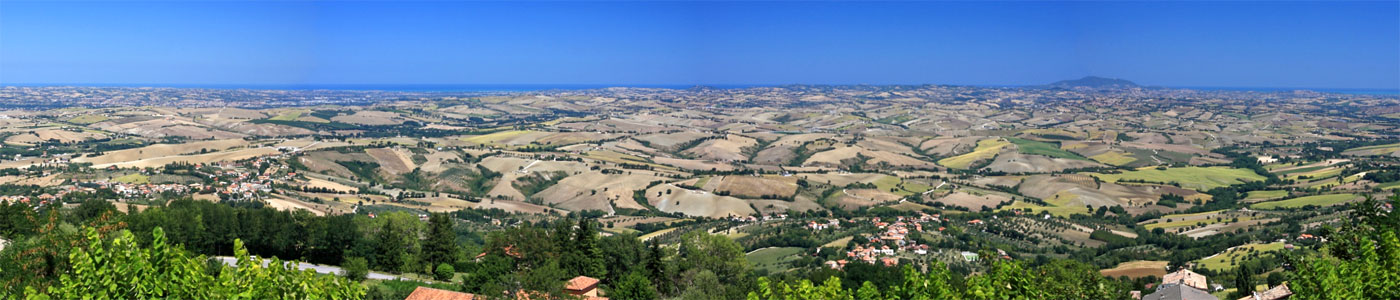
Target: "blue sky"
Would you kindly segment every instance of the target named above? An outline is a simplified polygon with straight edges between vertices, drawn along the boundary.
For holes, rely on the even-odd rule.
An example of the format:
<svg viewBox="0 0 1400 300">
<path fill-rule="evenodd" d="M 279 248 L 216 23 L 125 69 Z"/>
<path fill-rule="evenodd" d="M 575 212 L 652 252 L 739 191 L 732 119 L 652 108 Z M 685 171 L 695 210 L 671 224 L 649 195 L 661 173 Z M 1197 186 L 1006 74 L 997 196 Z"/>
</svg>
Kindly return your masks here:
<svg viewBox="0 0 1400 300">
<path fill-rule="evenodd" d="M 967 84 L 1010 85 L 1037 84 L 1089 75 L 1124 78 L 1151 85 L 1246 87 L 1362 88 L 1400 89 L 1400 1 L 1362 2 L 738 2 L 0 2 L 0 83 L 207 84 L 832 84 Z"/>
</svg>

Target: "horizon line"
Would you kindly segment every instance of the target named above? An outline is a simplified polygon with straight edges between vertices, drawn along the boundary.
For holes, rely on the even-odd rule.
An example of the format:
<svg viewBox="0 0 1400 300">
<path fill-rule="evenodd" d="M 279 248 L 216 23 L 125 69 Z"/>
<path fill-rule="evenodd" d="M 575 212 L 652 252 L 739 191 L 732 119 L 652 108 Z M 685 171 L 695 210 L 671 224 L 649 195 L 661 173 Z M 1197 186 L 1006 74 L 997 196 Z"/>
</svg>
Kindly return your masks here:
<svg viewBox="0 0 1400 300">
<path fill-rule="evenodd" d="M 1017 88 L 1047 86 L 1051 83 L 1035 84 L 956 84 L 934 83 L 663 83 L 641 84 L 587 83 L 43 83 L 39 82 L 7 83 L 0 82 L 0 87 L 119 87 L 142 88 L 190 88 L 275 90 L 261 87 L 285 87 L 291 89 L 314 90 L 324 89 L 329 90 L 384 90 L 382 89 L 340 89 L 318 88 L 316 86 L 339 86 L 343 87 L 364 86 L 510 86 L 527 87 L 562 86 L 587 86 L 597 88 L 617 87 L 628 88 L 719 87 L 727 88 L 772 87 L 801 85 L 812 86 L 920 86 L 924 85 L 984 87 L 1013 87 Z M 1389 88 L 1379 87 L 1321 87 L 1213 86 L 1161 85 L 1137 84 L 1142 88 L 1213 89 L 1305 90 L 1343 90 L 1400 92 L 1400 87 Z"/>
</svg>

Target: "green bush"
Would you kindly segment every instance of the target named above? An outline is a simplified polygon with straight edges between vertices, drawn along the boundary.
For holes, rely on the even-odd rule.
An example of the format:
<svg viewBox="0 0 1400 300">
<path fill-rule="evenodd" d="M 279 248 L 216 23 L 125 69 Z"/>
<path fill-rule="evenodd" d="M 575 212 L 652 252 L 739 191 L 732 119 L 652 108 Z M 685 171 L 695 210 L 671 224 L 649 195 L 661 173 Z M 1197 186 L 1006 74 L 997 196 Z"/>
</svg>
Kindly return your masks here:
<svg viewBox="0 0 1400 300">
<path fill-rule="evenodd" d="M 435 268 L 434 273 L 435 279 L 441 281 L 452 281 L 455 272 L 454 268 L 449 264 L 445 263 L 441 263 Z"/>
<path fill-rule="evenodd" d="M 347 257 L 342 265 L 344 271 L 343 274 L 349 280 L 357 282 L 362 281 L 368 276 L 368 263 L 366 259 L 361 257 Z"/>
</svg>

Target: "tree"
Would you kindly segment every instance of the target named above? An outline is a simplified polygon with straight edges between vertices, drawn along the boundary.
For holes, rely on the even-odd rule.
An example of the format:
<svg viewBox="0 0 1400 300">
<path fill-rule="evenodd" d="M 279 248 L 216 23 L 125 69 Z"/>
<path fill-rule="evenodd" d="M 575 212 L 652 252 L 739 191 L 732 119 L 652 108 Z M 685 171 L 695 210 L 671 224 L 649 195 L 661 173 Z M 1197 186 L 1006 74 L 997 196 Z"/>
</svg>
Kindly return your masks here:
<svg viewBox="0 0 1400 300">
<path fill-rule="evenodd" d="M 1269 287 L 1273 287 L 1282 284 L 1286 280 L 1286 276 L 1281 272 L 1273 272 L 1268 274 L 1266 278 L 1266 283 Z"/>
<path fill-rule="evenodd" d="M 648 249 L 635 234 L 618 234 L 601 238 L 598 245 L 606 272 L 605 282 L 621 282 L 626 276 L 635 271 L 644 270 L 646 262 L 645 257 Z"/>
<path fill-rule="evenodd" d="M 613 288 L 609 289 L 607 296 L 612 299 L 624 300 L 643 299 L 656 299 L 660 297 L 650 281 L 639 271 L 634 271 L 629 273 L 616 283 Z"/>
<path fill-rule="evenodd" d="M 455 271 L 452 265 L 446 263 L 442 263 L 437 265 L 434 269 L 434 278 L 439 281 L 446 281 L 450 282 L 455 275 Z"/>
<path fill-rule="evenodd" d="M 87 227 L 85 233 L 87 246 L 75 249 L 69 257 L 72 269 L 60 277 L 60 283 L 49 290 L 48 294 L 63 299 L 135 299 L 158 298 L 197 299 L 357 299 L 364 296 L 364 287 L 339 277 L 317 275 L 311 270 L 296 270 L 296 263 L 289 263 L 273 258 L 264 267 L 260 260 L 250 256 L 240 239 L 234 241 L 234 251 L 238 266 L 220 271 L 218 276 L 211 276 L 205 269 L 202 257 L 192 257 L 182 249 L 167 244 L 164 232 L 161 228 L 154 228 L 151 246 L 147 248 L 140 247 L 130 231 L 123 231 L 110 241 L 103 241 L 95 228 Z"/>
<path fill-rule="evenodd" d="M 450 215 L 443 213 L 434 213 L 429 217 L 427 239 L 423 246 L 423 258 L 427 264 L 436 265 L 446 263 L 452 263 L 458 249 L 458 245 L 457 236 L 453 229 L 453 221 Z"/>
<path fill-rule="evenodd" d="M 669 255 L 667 249 L 661 247 L 657 241 L 653 240 L 650 243 L 645 262 L 645 267 L 649 278 L 654 279 L 659 293 L 663 295 L 670 295 L 673 291 L 673 279 L 671 267 L 664 261 Z"/>
<path fill-rule="evenodd" d="M 868 281 L 864 281 L 856 293 L 856 299 L 867 300 L 873 300 L 882 299 L 879 291 L 874 284 Z"/>
<path fill-rule="evenodd" d="M 678 263 L 682 271 L 701 270 L 709 270 L 715 273 L 718 277 L 728 279 L 737 279 L 748 272 L 749 267 L 742 247 L 727 237 L 700 232 L 692 232 L 683 237 L 678 252 Z"/>
<path fill-rule="evenodd" d="M 562 245 L 563 250 L 561 265 L 566 271 L 572 274 L 589 276 L 603 279 L 607 272 L 602 255 L 602 251 L 598 247 L 598 235 L 595 223 L 586 218 L 580 218 L 574 231 L 571 240 Z"/>
<path fill-rule="evenodd" d="M 344 270 L 343 275 L 349 280 L 357 282 L 365 280 L 368 274 L 368 263 L 366 259 L 359 257 L 350 257 L 343 260 L 342 269 Z"/>
<path fill-rule="evenodd" d="M 716 274 L 708 270 L 701 270 L 692 278 L 681 296 L 683 300 L 723 299 L 725 294 L 725 287 L 720 282 Z"/>
<path fill-rule="evenodd" d="M 1231 295 L 1231 298 L 1238 298 L 1252 295 L 1255 290 L 1256 282 L 1253 277 L 1253 272 L 1252 263 L 1247 261 L 1237 266 L 1234 282 L 1236 289 L 1235 293 Z"/>
<path fill-rule="evenodd" d="M 386 220 L 377 235 L 377 245 L 376 249 L 377 257 L 375 263 L 378 269 L 396 273 L 400 272 L 405 265 L 407 255 L 400 230 L 394 222 Z"/>
<path fill-rule="evenodd" d="M 1290 262 L 1298 268 L 1289 278 L 1289 288 L 1295 292 L 1293 297 L 1300 299 L 1400 299 L 1400 238 L 1400 214 L 1383 210 L 1384 202 L 1368 196 L 1365 201 L 1354 204 L 1351 216 L 1347 218 L 1342 229 L 1327 234 L 1327 251 L 1330 256 L 1294 258 Z M 1393 196 L 1389 199 L 1391 206 L 1400 201 L 1400 196 Z"/>
</svg>

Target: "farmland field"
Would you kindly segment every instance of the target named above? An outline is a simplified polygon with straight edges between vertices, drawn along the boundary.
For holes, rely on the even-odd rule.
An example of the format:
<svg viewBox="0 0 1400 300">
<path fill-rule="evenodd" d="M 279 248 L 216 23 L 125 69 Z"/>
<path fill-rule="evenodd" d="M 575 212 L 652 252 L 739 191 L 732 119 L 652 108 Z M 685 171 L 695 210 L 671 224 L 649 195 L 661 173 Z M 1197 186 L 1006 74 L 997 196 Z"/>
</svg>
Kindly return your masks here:
<svg viewBox="0 0 1400 300">
<path fill-rule="evenodd" d="M 1042 155 L 1056 158 L 1060 158 L 1086 160 L 1084 157 L 1069 151 L 1064 150 L 1054 144 L 1043 142 L 1023 139 L 1019 138 L 1009 137 L 1008 140 L 1017 146 L 1020 152 L 1028 154 Z"/>
<path fill-rule="evenodd" d="M 1139 180 L 1148 182 L 1168 184 L 1173 182 L 1178 183 L 1183 187 L 1203 191 L 1218 187 L 1252 181 L 1260 181 L 1266 178 L 1248 169 L 1238 169 L 1226 167 L 1192 167 L 1170 168 L 1160 170 L 1154 167 L 1144 167 L 1136 170 L 1113 174 L 1087 173 L 1088 175 L 1097 177 L 1106 182 L 1117 182 L 1121 180 Z"/>
<path fill-rule="evenodd" d="M 1278 199 L 1286 197 L 1289 195 L 1289 192 L 1285 190 L 1265 190 L 1263 191 L 1252 191 L 1248 193 L 1245 200 L 1252 201 L 1260 201 Z"/>
<path fill-rule="evenodd" d="M 1276 201 L 1262 202 L 1251 205 L 1251 208 L 1260 209 L 1297 208 L 1309 205 L 1322 206 L 1330 206 L 1348 202 L 1360 198 L 1355 194 L 1330 194 L 1326 195 L 1316 195 Z"/>
<path fill-rule="evenodd" d="M 746 256 L 749 262 L 757 269 L 766 270 L 771 273 L 776 273 L 786 271 L 789 267 L 787 263 L 798 258 L 795 256 L 804 250 L 796 247 L 775 247 L 773 248 L 765 248 L 756 250 L 747 254 Z"/>
<path fill-rule="evenodd" d="M 1251 253 L 1274 251 L 1284 249 L 1284 242 L 1275 242 L 1266 244 L 1249 244 L 1235 247 L 1224 252 L 1213 256 L 1196 261 L 1198 267 L 1201 268 L 1215 270 L 1221 270 L 1233 268 L 1235 264 L 1243 261 L 1243 257 Z"/>
<path fill-rule="evenodd" d="M 1121 263 L 1113 268 L 1100 270 L 1100 273 L 1105 276 L 1112 277 L 1127 276 L 1131 278 L 1135 278 L 1149 276 L 1153 276 L 1160 277 L 1166 274 L 1168 261 L 1131 261 Z"/>
<path fill-rule="evenodd" d="M 993 158 L 998 154 L 1001 149 L 1012 144 L 1000 138 L 991 138 L 979 141 L 976 149 L 969 153 L 943 159 L 938 161 L 939 164 L 947 167 L 959 169 L 966 169 L 976 162 Z"/>
<path fill-rule="evenodd" d="M 1137 159 L 1123 152 L 1115 151 L 1111 151 L 1100 154 L 1091 156 L 1090 159 L 1109 165 L 1120 166 L 1126 165 L 1137 161 Z"/>
<path fill-rule="evenodd" d="M 1341 154 L 1348 155 L 1364 156 L 1371 155 L 1392 155 L 1395 153 L 1400 152 L 1400 143 L 1396 144 L 1390 144 L 1359 147 L 1346 150 Z"/>
</svg>

